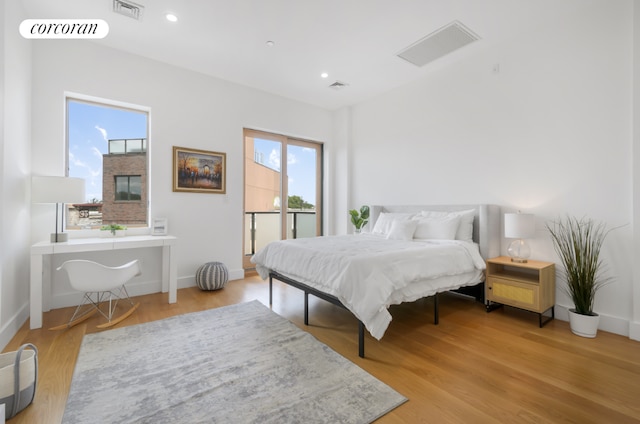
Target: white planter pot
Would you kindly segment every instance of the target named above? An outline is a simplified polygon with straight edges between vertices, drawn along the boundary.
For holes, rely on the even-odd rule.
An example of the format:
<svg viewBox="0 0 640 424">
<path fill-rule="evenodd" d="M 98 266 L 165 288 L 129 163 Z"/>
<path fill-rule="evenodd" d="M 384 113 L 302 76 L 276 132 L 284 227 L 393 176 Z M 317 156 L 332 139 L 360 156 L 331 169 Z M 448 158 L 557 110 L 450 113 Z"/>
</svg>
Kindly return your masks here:
<svg viewBox="0 0 640 424">
<path fill-rule="evenodd" d="M 571 331 L 575 334 L 582 337 L 591 338 L 595 338 L 597 333 L 599 321 L 600 316 L 596 314 L 592 315 L 583 315 L 575 313 L 575 310 L 569 308 L 569 320 Z"/>
</svg>

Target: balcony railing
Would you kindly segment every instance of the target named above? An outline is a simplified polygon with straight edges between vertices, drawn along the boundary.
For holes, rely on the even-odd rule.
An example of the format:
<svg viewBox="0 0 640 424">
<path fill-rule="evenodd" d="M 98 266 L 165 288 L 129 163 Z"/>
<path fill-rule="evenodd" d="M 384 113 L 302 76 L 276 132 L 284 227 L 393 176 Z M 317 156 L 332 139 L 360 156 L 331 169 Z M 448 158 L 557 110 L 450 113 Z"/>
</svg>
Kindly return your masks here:
<svg viewBox="0 0 640 424">
<path fill-rule="evenodd" d="M 140 153 L 145 153 L 147 149 L 146 142 L 146 137 L 141 139 L 111 139 L 108 141 L 109 153 L 110 155 L 117 154 Z"/>
<path fill-rule="evenodd" d="M 281 240 L 280 221 L 280 211 L 260 212 L 245 212 L 245 255 L 252 255 L 272 241 Z M 310 237 L 316 236 L 316 211 L 289 211 L 287 214 L 287 238 L 292 239 Z"/>
</svg>

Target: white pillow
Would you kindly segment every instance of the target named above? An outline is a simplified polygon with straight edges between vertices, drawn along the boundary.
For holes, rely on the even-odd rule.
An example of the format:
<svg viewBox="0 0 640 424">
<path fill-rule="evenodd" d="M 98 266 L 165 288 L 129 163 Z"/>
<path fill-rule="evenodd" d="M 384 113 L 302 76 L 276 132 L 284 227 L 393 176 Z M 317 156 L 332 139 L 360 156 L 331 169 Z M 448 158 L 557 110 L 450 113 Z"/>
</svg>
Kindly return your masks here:
<svg viewBox="0 0 640 424">
<path fill-rule="evenodd" d="M 394 219 L 392 223 L 389 231 L 387 235 L 387 239 L 402 240 L 412 240 L 418 224 L 418 220 L 406 220 Z"/>
<path fill-rule="evenodd" d="M 414 234 L 414 239 L 430 239 L 455 240 L 456 233 L 458 229 L 461 219 L 460 215 L 451 214 L 447 214 L 444 216 L 435 216 L 421 217 L 418 221 L 418 225 Z"/>
<path fill-rule="evenodd" d="M 394 220 L 398 220 L 405 221 L 410 219 L 416 214 L 408 213 L 393 213 L 381 212 L 378 217 L 376 221 L 373 229 L 371 233 L 373 234 L 386 236 L 389 232 L 392 224 Z"/>
<path fill-rule="evenodd" d="M 469 210 L 448 212 L 442 211 L 422 211 L 420 215 L 421 217 L 434 218 L 441 218 L 453 215 L 460 216 L 461 220 L 455 235 L 455 240 L 459 240 L 473 242 L 473 225 L 475 214 L 474 208 Z"/>
<path fill-rule="evenodd" d="M 469 210 L 452 212 L 462 217 L 455 237 L 457 241 L 458 240 L 473 242 L 473 226 L 475 214 L 474 208 Z"/>
</svg>

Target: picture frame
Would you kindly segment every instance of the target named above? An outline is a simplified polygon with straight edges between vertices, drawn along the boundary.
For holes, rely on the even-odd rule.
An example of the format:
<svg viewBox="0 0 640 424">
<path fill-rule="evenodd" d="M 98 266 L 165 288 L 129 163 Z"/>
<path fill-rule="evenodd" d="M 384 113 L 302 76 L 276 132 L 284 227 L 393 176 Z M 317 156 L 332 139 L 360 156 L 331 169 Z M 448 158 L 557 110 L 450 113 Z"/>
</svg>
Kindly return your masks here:
<svg viewBox="0 0 640 424">
<path fill-rule="evenodd" d="M 180 192 L 226 194 L 226 155 L 225 153 L 173 146 L 173 192 Z"/>
<path fill-rule="evenodd" d="M 152 219 L 151 231 L 151 235 L 158 236 L 163 235 L 167 235 L 168 233 L 168 222 L 166 218 L 156 218 Z"/>
</svg>

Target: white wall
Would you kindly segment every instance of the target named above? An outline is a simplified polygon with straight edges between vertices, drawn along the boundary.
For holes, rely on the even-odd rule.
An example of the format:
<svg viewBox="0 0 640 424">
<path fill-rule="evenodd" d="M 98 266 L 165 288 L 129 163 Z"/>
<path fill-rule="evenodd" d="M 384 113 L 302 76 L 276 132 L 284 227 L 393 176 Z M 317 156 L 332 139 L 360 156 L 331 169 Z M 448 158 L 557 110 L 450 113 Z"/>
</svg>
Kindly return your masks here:
<svg viewBox="0 0 640 424">
<path fill-rule="evenodd" d="M 633 31 L 632 1 L 592 1 L 566 16 L 555 16 L 534 32 L 517 36 L 502 45 L 483 46 L 456 53 L 459 58 L 447 67 L 436 67 L 426 78 L 352 107 L 351 207 L 363 204 L 452 203 L 491 203 L 503 206 L 505 211 L 524 210 L 537 216 L 537 236 L 531 241 L 533 257 L 558 263 L 544 223 L 567 214 L 605 221 L 611 227 L 624 226 L 609 234 L 603 255 L 616 281 L 601 290 L 594 309 L 602 315 L 601 329 L 627 335 L 632 314 L 633 249 L 632 154 L 632 65 Z M 558 289 L 557 303 L 569 307 L 569 299 Z M 558 315 L 566 320 L 566 311 L 559 307 Z"/>
<path fill-rule="evenodd" d="M 195 271 L 202 263 L 213 260 L 225 262 L 233 278 L 242 278 L 243 178 L 243 126 L 324 142 L 329 146 L 332 133 L 332 115 L 328 111 L 238 85 L 100 46 L 89 41 L 53 40 L 38 40 L 33 42 L 33 108 L 32 166 L 35 174 L 63 175 L 65 159 L 64 124 L 64 92 L 72 92 L 150 107 L 151 216 L 168 218 L 170 233 L 178 237 L 177 252 L 179 287 L 193 285 Z M 172 146 L 179 146 L 227 153 L 227 194 L 172 193 Z M 32 242 L 46 239 L 55 219 L 47 211 L 34 205 Z M 156 262 L 160 260 L 159 253 L 145 252 L 143 276 L 153 280 L 141 282 L 140 286 L 154 285 L 159 288 L 159 276 Z M 64 294 L 69 291 L 65 277 L 56 273 L 54 277 L 53 308 L 74 302 Z"/>
<path fill-rule="evenodd" d="M 0 188 L 2 201 L 0 205 L 0 346 L 5 346 L 28 317 L 29 269 L 29 260 L 30 204 L 29 200 L 30 162 L 30 64 L 30 45 L 15 30 L 23 17 L 20 2 L 3 2 L 0 6 L 0 55 L 3 59 L 0 63 L 0 135 Z"/>
</svg>

